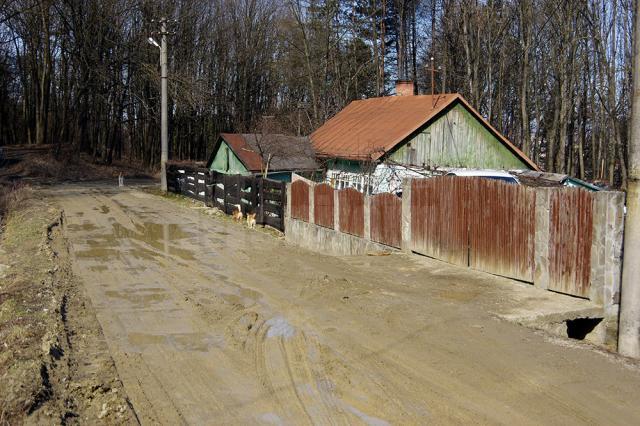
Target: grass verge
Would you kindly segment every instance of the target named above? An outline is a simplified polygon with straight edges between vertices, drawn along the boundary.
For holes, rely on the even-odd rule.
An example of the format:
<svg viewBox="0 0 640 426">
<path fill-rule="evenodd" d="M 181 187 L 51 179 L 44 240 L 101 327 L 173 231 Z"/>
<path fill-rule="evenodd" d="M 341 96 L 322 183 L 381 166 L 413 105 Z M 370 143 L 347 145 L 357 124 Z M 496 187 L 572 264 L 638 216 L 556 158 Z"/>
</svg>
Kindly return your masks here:
<svg viewBox="0 0 640 426">
<path fill-rule="evenodd" d="M 24 186 L 11 194 L 0 238 L 0 425 L 29 423 L 48 424 L 53 423 L 68 424 L 91 423 L 112 424 L 135 423 L 137 419 L 125 395 L 91 304 L 72 274 L 68 247 L 62 234 L 63 212 L 32 189 Z"/>
</svg>

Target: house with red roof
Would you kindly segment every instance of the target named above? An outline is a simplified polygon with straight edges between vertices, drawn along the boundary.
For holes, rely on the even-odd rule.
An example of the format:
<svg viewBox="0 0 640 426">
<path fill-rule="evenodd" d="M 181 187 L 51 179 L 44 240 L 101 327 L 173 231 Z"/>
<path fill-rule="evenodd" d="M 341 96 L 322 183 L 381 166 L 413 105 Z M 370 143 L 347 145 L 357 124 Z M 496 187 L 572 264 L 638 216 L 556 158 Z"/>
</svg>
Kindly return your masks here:
<svg viewBox="0 0 640 426">
<path fill-rule="evenodd" d="M 406 90 L 407 81 L 396 87 L 397 95 L 354 101 L 312 133 L 310 137 L 317 156 L 326 166 L 326 178 L 335 188 L 353 187 L 363 192 L 371 193 L 400 191 L 402 178 L 415 176 L 419 177 L 445 173 L 452 169 L 539 170 L 538 166 L 524 153 L 489 123 L 459 94 L 413 95 L 413 85 Z"/>
<path fill-rule="evenodd" d="M 320 168 L 315 159 L 315 154 L 309 138 L 278 134 L 255 134 L 221 133 L 218 137 L 206 166 L 210 170 L 225 174 L 239 174 L 243 175 L 262 174 L 272 179 L 289 182 L 293 173 L 309 176 L 313 176 Z"/>
</svg>

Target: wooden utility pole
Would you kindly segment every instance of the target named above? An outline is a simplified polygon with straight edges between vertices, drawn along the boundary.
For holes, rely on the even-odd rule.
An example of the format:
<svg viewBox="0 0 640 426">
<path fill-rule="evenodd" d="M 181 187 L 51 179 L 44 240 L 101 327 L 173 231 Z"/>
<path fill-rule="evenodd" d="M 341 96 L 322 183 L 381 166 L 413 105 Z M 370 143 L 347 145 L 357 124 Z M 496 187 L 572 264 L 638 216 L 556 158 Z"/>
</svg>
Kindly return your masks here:
<svg viewBox="0 0 640 426">
<path fill-rule="evenodd" d="M 640 358 L 640 261 L 640 198 L 640 13 L 636 13 L 635 20 L 633 62 L 633 78 L 631 132 L 629 144 L 629 163 L 626 205 L 627 209 L 625 223 L 624 252 L 620 307 L 620 313 L 618 349 L 621 354 L 635 358 Z M 635 8 L 638 12 L 639 2 L 635 0 Z"/>
</svg>

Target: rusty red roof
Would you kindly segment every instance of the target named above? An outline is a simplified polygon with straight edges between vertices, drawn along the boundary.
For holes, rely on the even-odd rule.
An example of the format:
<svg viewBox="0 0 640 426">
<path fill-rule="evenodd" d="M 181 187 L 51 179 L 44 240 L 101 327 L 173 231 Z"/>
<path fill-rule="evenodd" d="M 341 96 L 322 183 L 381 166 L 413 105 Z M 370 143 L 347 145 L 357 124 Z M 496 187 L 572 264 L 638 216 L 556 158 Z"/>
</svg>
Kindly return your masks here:
<svg viewBox="0 0 640 426">
<path fill-rule="evenodd" d="M 500 140 L 508 149 L 524 162 L 535 170 L 539 170 L 538 166 L 511 142 L 488 123 L 459 93 L 450 94 L 384 97 L 353 101 L 346 107 L 314 132 L 310 136 L 318 156 L 356 160 L 377 160 L 395 147 L 417 130 L 426 124 L 447 108 L 457 102 L 463 104 L 469 112 Z"/>
<path fill-rule="evenodd" d="M 220 133 L 220 136 L 229 146 L 248 170 L 254 172 L 260 172 L 262 169 L 262 158 L 259 153 L 258 153 L 251 148 L 245 139 L 243 134 Z"/>
<path fill-rule="evenodd" d="M 241 134 L 221 133 L 220 136 L 229 146 L 248 170 L 252 172 L 261 172 L 268 156 L 270 171 L 288 171 L 315 170 L 319 168 L 315 158 L 315 153 L 308 137 L 301 137 L 278 134 Z"/>
</svg>

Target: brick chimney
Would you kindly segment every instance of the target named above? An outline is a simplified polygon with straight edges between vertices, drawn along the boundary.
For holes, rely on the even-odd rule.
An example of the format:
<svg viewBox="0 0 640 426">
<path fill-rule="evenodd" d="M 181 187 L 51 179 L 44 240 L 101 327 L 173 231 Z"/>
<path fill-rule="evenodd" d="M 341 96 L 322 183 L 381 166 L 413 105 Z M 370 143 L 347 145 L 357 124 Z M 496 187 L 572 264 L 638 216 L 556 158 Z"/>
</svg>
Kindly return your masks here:
<svg viewBox="0 0 640 426">
<path fill-rule="evenodd" d="M 395 90 L 396 92 L 396 96 L 413 96 L 415 88 L 414 87 L 414 82 L 411 80 L 396 80 Z"/>
</svg>

